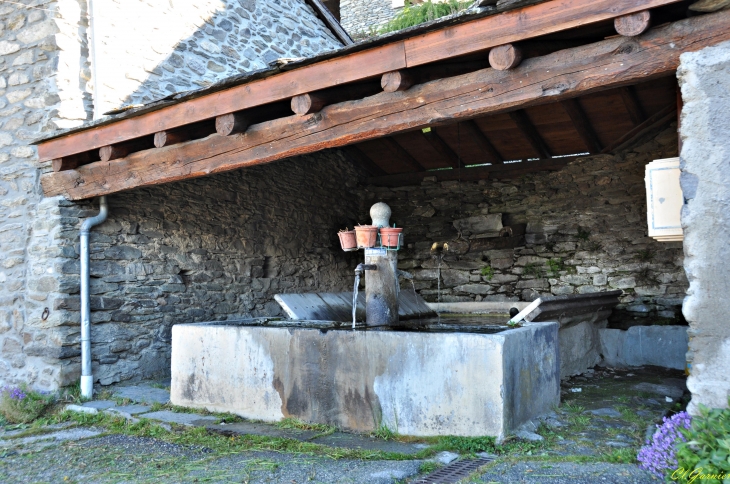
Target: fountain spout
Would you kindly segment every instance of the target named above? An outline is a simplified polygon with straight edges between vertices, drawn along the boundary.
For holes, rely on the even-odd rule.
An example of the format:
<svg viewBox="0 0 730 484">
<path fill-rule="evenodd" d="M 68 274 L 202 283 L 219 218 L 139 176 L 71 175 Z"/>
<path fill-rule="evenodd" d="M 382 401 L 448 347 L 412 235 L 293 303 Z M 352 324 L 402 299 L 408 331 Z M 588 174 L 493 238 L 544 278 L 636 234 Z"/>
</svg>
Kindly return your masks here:
<svg viewBox="0 0 730 484">
<path fill-rule="evenodd" d="M 369 271 L 367 270 L 373 271 L 377 270 L 377 265 L 375 264 L 369 264 L 359 263 L 355 270 L 355 274 L 357 275 L 361 275 L 365 272 L 363 271 Z"/>
</svg>

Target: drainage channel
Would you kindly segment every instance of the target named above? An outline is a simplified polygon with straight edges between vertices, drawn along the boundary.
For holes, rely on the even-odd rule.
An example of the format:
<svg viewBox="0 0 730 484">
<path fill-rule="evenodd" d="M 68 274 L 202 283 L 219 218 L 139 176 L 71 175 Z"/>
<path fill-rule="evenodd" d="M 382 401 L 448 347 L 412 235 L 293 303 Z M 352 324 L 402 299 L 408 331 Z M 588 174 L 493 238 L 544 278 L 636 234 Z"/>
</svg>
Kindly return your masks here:
<svg viewBox="0 0 730 484">
<path fill-rule="evenodd" d="M 480 467 L 492 462 L 495 458 L 482 458 L 478 459 L 459 460 L 433 472 L 430 474 L 413 482 L 413 484 L 450 484 L 455 483 L 469 476 Z"/>
</svg>

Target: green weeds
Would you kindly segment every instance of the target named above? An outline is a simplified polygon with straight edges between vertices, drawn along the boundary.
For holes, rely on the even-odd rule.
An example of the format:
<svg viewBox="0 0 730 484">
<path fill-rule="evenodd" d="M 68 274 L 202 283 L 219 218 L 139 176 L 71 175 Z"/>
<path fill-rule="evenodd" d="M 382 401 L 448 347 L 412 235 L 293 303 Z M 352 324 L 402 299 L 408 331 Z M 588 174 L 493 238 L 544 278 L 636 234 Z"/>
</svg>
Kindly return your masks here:
<svg viewBox="0 0 730 484">
<path fill-rule="evenodd" d="M 466 1 L 450 0 L 439 3 L 433 3 L 429 0 L 419 5 L 413 5 L 407 0 L 403 10 L 378 30 L 380 34 L 397 31 L 446 16 L 468 8 L 474 2 Z"/>
</svg>

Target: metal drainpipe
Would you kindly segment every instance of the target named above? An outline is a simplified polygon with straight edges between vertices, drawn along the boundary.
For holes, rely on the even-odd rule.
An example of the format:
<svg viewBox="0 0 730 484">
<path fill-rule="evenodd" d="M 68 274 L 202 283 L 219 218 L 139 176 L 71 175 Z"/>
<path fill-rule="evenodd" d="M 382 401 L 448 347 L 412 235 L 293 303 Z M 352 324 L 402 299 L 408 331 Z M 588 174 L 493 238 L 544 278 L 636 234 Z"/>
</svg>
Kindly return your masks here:
<svg viewBox="0 0 730 484">
<path fill-rule="evenodd" d="M 93 388 L 93 382 L 91 362 L 90 317 L 89 285 L 90 281 L 89 260 L 89 236 L 91 228 L 102 223 L 107 219 L 108 211 L 106 196 L 101 196 L 99 200 L 100 202 L 100 210 L 98 215 L 87 219 L 82 223 L 80 231 L 80 272 L 81 318 L 81 354 L 82 366 L 80 386 L 81 386 L 81 395 L 85 398 L 92 398 Z"/>
</svg>

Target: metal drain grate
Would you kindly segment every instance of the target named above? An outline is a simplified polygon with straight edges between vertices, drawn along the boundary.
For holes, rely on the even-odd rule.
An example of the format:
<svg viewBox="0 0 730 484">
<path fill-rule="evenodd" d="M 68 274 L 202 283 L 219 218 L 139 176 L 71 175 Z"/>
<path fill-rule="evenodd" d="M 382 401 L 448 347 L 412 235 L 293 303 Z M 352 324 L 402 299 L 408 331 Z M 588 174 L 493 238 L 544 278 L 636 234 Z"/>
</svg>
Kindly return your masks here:
<svg viewBox="0 0 730 484">
<path fill-rule="evenodd" d="M 440 469 L 428 475 L 413 482 L 413 484 L 451 484 L 467 477 L 481 466 L 485 465 L 494 460 L 493 458 L 479 458 L 481 459 L 463 460 L 459 460 Z"/>
</svg>

